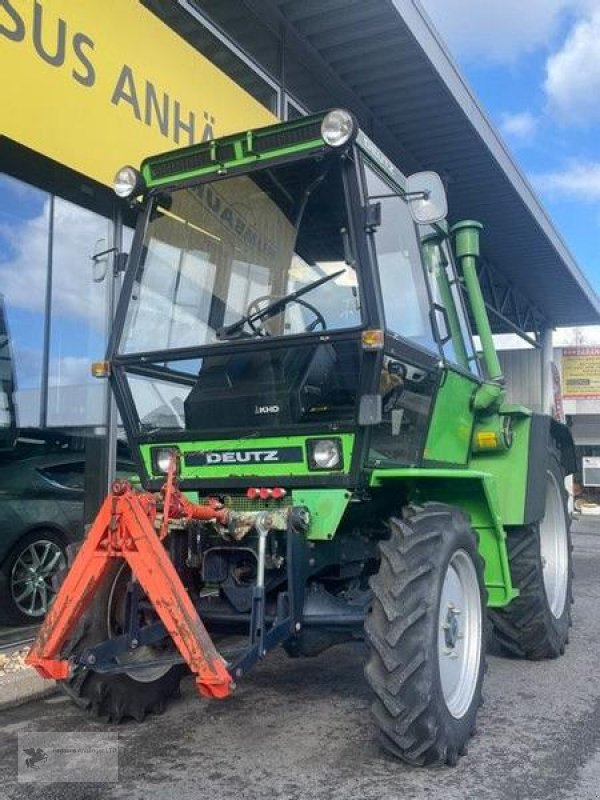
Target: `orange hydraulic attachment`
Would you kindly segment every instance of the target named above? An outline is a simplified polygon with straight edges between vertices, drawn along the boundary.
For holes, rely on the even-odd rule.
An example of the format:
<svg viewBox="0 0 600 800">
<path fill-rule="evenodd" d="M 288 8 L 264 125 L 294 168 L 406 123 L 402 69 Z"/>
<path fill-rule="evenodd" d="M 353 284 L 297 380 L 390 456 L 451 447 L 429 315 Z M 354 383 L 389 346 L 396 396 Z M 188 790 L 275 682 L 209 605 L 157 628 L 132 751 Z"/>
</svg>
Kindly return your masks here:
<svg viewBox="0 0 600 800">
<path fill-rule="evenodd" d="M 155 531 L 156 503 L 153 495 L 135 492 L 127 482 L 114 482 L 111 495 L 106 498 L 51 607 L 26 660 L 42 677 L 60 680 L 68 678 L 70 671 L 70 661 L 60 659 L 61 649 L 93 599 L 109 570 L 113 559 L 122 559 L 127 562 L 182 656 L 194 674 L 199 692 L 206 697 L 223 698 L 232 692 L 232 679 L 224 661 L 216 649 L 161 541 L 167 533 L 169 519 L 182 518 L 214 520 L 226 525 L 228 511 L 215 503 L 197 505 L 184 498 L 175 485 L 173 464 L 162 492 L 164 510 L 160 531 Z"/>
</svg>

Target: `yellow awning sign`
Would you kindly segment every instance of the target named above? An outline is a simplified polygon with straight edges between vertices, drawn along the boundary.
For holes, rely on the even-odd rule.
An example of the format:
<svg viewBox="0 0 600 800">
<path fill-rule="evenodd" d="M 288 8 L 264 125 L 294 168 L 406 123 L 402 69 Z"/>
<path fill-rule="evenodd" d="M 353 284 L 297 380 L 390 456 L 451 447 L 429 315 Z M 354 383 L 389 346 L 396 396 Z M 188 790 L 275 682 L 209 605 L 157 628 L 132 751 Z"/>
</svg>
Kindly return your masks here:
<svg viewBox="0 0 600 800">
<path fill-rule="evenodd" d="M 1 134 L 105 184 L 110 184 L 118 168 L 127 162 L 136 166 L 149 155 L 240 130 L 272 123 L 275 118 L 269 111 L 176 34 L 136 0 L 4 0 L 0 4 L 0 96 L 2 112 L 0 119 Z"/>
</svg>

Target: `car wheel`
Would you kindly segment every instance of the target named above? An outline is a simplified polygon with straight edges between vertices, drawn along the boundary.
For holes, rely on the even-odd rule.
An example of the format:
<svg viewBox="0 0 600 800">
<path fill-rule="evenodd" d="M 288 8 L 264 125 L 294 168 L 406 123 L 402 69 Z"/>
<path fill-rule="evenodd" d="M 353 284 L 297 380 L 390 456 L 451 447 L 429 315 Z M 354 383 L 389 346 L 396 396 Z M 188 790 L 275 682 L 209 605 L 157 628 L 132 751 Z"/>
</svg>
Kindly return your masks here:
<svg viewBox="0 0 600 800">
<path fill-rule="evenodd" d="M 67 563 L 65 542 L 55 532 L 47 530 L 37 530 L 20 539 L 1 566 L 2 578 L 0 593 L 0 622 L 7 624 L 24 625 L 37 623 L 42 621 L 56 592 L 53 585 L 53 578 L 61 570 L 65 569 Z"/>
</svg>

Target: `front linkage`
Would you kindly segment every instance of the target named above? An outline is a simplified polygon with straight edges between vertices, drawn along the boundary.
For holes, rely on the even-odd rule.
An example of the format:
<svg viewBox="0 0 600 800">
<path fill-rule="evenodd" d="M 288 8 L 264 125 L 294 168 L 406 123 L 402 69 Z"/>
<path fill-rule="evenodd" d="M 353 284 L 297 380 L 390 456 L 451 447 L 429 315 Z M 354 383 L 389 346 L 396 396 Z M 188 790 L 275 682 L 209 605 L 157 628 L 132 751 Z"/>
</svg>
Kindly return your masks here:
<svg viewBox="0 0 600 800">
<path fill-rule="evenodd" d="M 291 569 L 287 592 L 279 597 L 275 621 L 267 630 L 265 626 L 264 568 L 267 537 L 271 531 L 286 531 L 288 564 L 299 559 L 309 518 L 305 508 L 283 507 L 270 511 L 234 512 L 213 501 L 202 504 L 191 503 L 177 488 L 174 462 L 160 496 L 162 514 L 158 512 L 156 495 L 134 491 L 128 482 L 115 482 L 79 551 L 50 609 L 26 660 L 44 678 L 67 680 L 78 665 L 91 666 L 98 672 L 123 672 L 118 660 L 119 655 L 170 636 L 182 659 L 194 674 L 199 693 L 205 697 L 226 698 L 235 687 L 235 681 L 269 651 L 296 633 L 302 627 L 303 587 L 295 586 Z M 194 520 L 212 524 L 224 539 L 239 541 L 253 528 L 258 535 L 257 574 L 253 597 L 248 642 L 231 662 L 226 662 L 216 648 L 163 544 L 171 529 L 184 526 Z M 126 633 L 85 650 L 68 660 L 61 657 L 63 649 L 106 578 L 115 559 L 126 562 L 131 570 L 135 590 L 131 595 Z M 160 621 L 139 628 L 135 606 L 140 594 L 138 587 L 145 593 Z M 137 669 L 149 665 L 137 662 Z"/>
</svg>

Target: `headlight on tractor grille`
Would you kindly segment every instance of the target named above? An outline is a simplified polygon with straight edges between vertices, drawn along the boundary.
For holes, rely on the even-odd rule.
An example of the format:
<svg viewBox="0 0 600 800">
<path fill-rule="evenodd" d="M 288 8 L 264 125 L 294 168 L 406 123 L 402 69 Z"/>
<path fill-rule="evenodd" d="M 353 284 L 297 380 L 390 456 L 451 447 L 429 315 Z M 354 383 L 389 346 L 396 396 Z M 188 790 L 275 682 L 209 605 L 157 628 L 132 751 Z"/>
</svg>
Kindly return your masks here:
<svg viewBox="0 0 600 800">
<path fill-rule="evenodd" d="M 342 449 L 341 440 L 338 438 L 329 438 L 325 439 L 315 439 L 307 441 L 308 462 L 310 470 L 339 470 L 343 468 Z"/>
<path fill-rule="evenodd" d="M 151 450 L 152 469 L 154 474 L 167 474 L 172 457 L 176 458 L 176 464 L 177 472 L 179 472 L 179 458 L 180 452 L 177 447 L 156 447 Z"/>
</svg>

